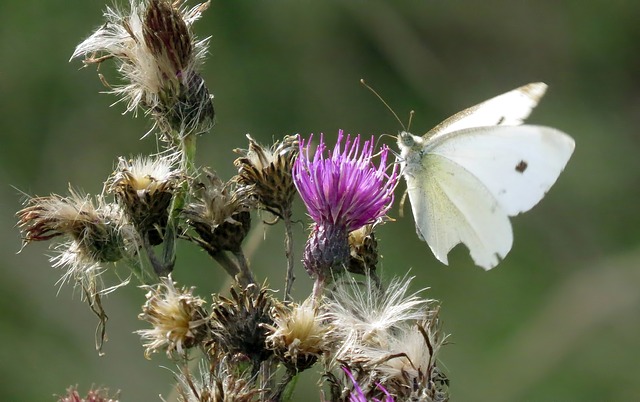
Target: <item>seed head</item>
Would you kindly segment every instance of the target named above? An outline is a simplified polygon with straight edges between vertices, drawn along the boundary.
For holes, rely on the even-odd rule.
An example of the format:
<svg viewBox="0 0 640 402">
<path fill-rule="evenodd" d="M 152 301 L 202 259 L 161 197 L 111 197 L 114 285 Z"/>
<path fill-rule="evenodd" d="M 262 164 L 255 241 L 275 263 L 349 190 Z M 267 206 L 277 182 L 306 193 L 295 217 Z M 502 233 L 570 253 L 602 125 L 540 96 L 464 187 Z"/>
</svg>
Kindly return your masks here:
<svg viewBox="0 0 640 402">
<path fill-rule="evenodd" d="M 138 240 L 132 227 L 126 223 L 121 209 L 115 204 L 108 204 L 101 197 L 97 197 L 97 207 L 89 196 L 83 196 L 70 189 L 70 196 L 64 197 L 57 195 L 30 198 L 26 203 L 26 207 L 17 212 L 18 224 L 23 236 L 23 247 L 34 241 L 42 241 L 60 237 L 64 240 L 52 247 L 60 252 L 51 259 L 54 267 L 67 267 L 67 271 L 61 279 L 62 283 L 72 279 L 92 294 L 102 293 L 103 290 L 98 289 L 97 279 L 102 270 L 102 264 L 116 262 L 124 258 L 132 258 L 137 251 Z"/>
<path fill-rule="evenodd" d="M 78 392 L 76 387 L 71 387 L 67 389 L 67 394 L 64 396 L 58 397 L 58 402 L 118 402 L 118 397 L 117 393 L 112 398 L 108 394 L 108 390 L 101 388 L 93 389 L 89 390 L 85 397 L 81 397 Z"/>
<path fill-rule="evenodd" d="M 426 307 L 430 301 L 420 298 L 417 293 L 407 294 L 411 279 L 394 280 L 385 288 L 380 288 L 373 279 L 368 277 L 362 282 L 347 278 L 337 282 L 328 297 L 323 299 L 323 310 L 327 313 L 330 322 L 335 330 L 331 333 L 337 348 L 335 352 L 335 360 L 348 363 L 360 354 L 365 347 L 386 348 L 389 343 L 389 337 L 401 325 L 406 322 L 413 323 L 424 318 Z"/>
<path fill-rule="evenodd" d="M 239 354 L 252 361 L 255 370 L 260 364 L 274 353 L 266 346 L 267 332 L 267 326 L 273 327 L 274 323 L 271 311 L 275 301 L 269 294 L 267 288 L 263 286 L 259 288 L 254 283 L 245 288 L 231 287 L 231 299 L 220 296 L 216 297 L 212 310 L 212 318 L 211 322 L 214 342 L 218 344 L 225 353 L 233 355 Z"/>
<path fill-rule="evenodd" d="M 202 12 L 209 6 L 209 2 L 200 4 L 190 9 L 183 7 L 178 8 L 179 3 L 168 0 L 130 0 L 130 12 L 126 13 L 116 8 L 107 8 L 104 14 L 107 21 L 88 38 L 76 47 L 71 59 L 83 56 L 85 64 L 98 64 L 113 57 L 117 62 L 119 71 L 125 83 L 110 90 L 128 104 L 126 111 L 136 113 L 139 108 L 152 115 L 167 140 L 175 133 L 184 136 L 209 130 L 213 124 L 214 112 L 210 94 L 197 70 L 204 59 L 209 38 L 197 41 L 191 30 L 192 24 L 200 18 Z"/>
<path fill-rule="evenodd" d="M 116 170 L 108 182 L 107 187 L 128 215 L 129 219 L 141 235 L 146 237 L 151 245 L 157 245 L 162 243 L 168 217 L 168 210 L 175 191 L 182 179 L 180 171 L 173 168 L 171 159 L 164 157 L 140 157 L 130 160 L 120 158 Z"/>
<path fill-rule="evenodd" d="M 194 186 L 198 189 L 195 195 L 196 201 L 188 205 L 183 211 L 183 215 L 187 220 L 188 224 L 196 231 L 200 238 L 200 243 L 211 255 L 222 250 L 239 251 L 242 243 L 250 228 L 251 221 L 250 210 L 252 203 L 245 188 L 238 188 L 234 180 L 224 183 L 212 172 L 205 171 L 203 180 Z"/>
<path fill-rule="evenodd" d="M 374 234 L 374 225 L 366 225 L 358 229 L 349 233 L 349 241 L 350 253 L 349 262 L 346 268 L 351 273 L 375 276 L 376 267 L 378 260 L 378 256 L 377 241 Z"/>
<path fill-rule="evenodd" d="M 296 191 L 292 178 L 292 170 L 294 162 L 298 154 L 298 136 L 286 136 L 282 142 L 277 142 L 269 149 L 257 143 L 254 139 L 247 135 L 249 142 L 249 150 L 234 150 L 243 156 L 233 161 L 238 170 L 237 180 L 239 184 L 251 187 L 250 193 L 257 198 L 260 207 L 281 218 L 291 215 L 291 205 Z"/>
<path fill-rule="evenodd" d="M 177 393 L 179 402 L 259 402 L 259 397 L 265 391 L 257 388 L 251 378 L 251 374 L 239 369 L 232 364 L 229 356 L 223 356 L 216 354 L 212 359 L 209 365 L 201 365 L 199 379 L 195 379 L 188 369 L 184 369 L 178 377 Z"/>
<path fill-rule="evenodd" d="M 328 350 L 327 337 L 330 328 L 326 323 L 326 316 L 319 313 L 317 308 L 313 307 L 313 302 L 310 297 L 301 304 L 294 304 L 287 306 L 277 305 L 272 312 L 274 319 L 275 325 L 271 326 L 264 325 L 269 331 L 267 342 L 269 348 L 273 350 L 280 360 L 293 372 L 300 372 L 310 367 Z"/>
<path fill-rule="evenodd" d="M 147 300 L 143 308 L 143 313 L 139 314 L 139 319 L 149 322 L 153 328 L 136 331 L 145 342 L 145 357 L 149 359 L 151 354 L 161 349 L 165 349 L 169 357 L 175 352 L 182 354 L 188 349 L 200 344 L 207 338 L 209 330 L 207 314 L 203 307 L 204 301 L 198 297 L 193 295 L 194 288 L 187 288 L 177 289 L 169 274 L 168 278 L 163 278 L 161 283 L 153 287 L 145 286 L 148 290 L 146 296 Z"/>
</svg>

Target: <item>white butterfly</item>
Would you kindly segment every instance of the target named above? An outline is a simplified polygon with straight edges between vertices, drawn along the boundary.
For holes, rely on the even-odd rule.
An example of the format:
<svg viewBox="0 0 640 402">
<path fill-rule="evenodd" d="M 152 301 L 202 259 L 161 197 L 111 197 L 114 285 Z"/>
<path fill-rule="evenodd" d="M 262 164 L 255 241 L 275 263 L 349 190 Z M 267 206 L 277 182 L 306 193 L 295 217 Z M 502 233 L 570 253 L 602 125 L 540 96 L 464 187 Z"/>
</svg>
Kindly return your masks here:
<svg viewBox="0 0 640 402">
<path fill-rule="evenodd" d="M 437 259 L 446 264 L 449 251 L 460 242 L 467 246 L 476 265 L 488 270 L 494 267 L 505 257 L 512 247 L 513 235 L 509 217 L 527 211 L 539 202 L 554 183 L 572 155 L 575 145 L 574 140 L 564 132 L 548 127 L 522 124 L 545 93 L 547 86 L 543 83 L 531 83 L 464 110 L 447 119 L 421 137 L 403 131 L 398 138 L 402 173 L 406 181 L 418 236 L 427 242 Z"/>
</svg>

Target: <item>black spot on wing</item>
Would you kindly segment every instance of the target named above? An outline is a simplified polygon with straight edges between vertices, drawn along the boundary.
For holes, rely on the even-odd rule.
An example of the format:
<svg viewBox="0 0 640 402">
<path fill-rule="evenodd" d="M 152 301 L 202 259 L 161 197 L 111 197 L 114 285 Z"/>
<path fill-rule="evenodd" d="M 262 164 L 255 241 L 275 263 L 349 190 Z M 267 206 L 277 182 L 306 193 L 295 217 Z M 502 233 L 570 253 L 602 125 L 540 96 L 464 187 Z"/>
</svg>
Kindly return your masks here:
<svg viewBox="0 0 640 402">
<path fill-rule="evenodd" d="M 522 160 L 515 166 L 515 170 L 520 173 L 524 173 L 528 166 L 527 162 L 523 160 Z"/>
</svg>

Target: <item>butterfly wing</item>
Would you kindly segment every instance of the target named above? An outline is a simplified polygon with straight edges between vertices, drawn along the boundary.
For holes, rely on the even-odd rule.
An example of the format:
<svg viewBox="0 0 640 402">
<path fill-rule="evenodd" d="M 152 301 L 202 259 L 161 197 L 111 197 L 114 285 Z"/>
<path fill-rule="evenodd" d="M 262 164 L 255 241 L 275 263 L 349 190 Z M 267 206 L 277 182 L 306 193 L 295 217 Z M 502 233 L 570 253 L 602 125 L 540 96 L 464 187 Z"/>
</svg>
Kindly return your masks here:
<svg viewBox="0 0 640 402">
<path fill-rule="evenodd" d="M 438 155 L 461 167 L 475 177 L 490 193 L 509 216 L 513 216 L 530 209 L 537 204 L 556 181 L 572 154 L 575 146 L 574 140 L 565 133 L 549 127 L 529 125 L 512 126 L 478 127 L 446 134 L 433 141 L 429 141 L 425 146 L 426 155 Z"/>
<path fill-rule="evenodd" d="M 427 242 L 436 258 L 448 265 L 447 253 L 457 244 L 464 243 L 469 249 L 475 264 L 487 270 L 493 268 L 508 252 L 512 245 L 512 229 L 506 213 L 495 198 L 479 179 L 461 166 L 445 157 L 434 153 L 425 155 L 419 168 L 411 170 L 405 173 L 409 196 L 416 225 L 416 230 L 420 238 Z"/>
<path fill-rule="evenodd" d="M 474 127 L 505 125 L 509 126 L 520 125 L 530 114 L 546 91 L 547 85 L 543 83 L 539 82 L 525 85 L 508 92 L 485 101 L 455 114 L 433 128 L 423 137 L 435 140 L 436 138 L 445 134 Z"/>
</svg>

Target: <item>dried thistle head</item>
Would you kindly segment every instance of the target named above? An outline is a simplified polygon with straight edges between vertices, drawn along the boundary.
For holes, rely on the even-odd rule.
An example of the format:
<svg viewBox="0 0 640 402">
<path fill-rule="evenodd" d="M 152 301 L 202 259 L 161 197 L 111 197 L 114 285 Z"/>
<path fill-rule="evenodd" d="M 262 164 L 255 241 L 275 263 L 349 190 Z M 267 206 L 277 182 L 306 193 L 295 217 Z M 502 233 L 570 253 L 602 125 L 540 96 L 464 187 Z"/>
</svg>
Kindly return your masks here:
<svg viewBox="0 0 640 402">
<path fill-rule="evenodd" d="M 113 87 L 112 92 L 128 103 L 126 111 L 136 113 L 139 107 L 153 116 L 166 139 L 176 133 L 182 136 L 209 130 L 213 124 L 214 111 L 210 94 L 197 70 L 204 60 L 209 39 L 196 40 L 191 28 L 192 24 L 200 18 L 202 12 L 209 6 L 209 2 L 203 3 L 189 9 L 169 0 L 130 0 L 130 11 L 124 12 L 116 8 L 107 8 L 104 14 L 107 21 L 88 38 L 76 47 L 72 58 L 84 56 L 84 64 L 98 64 L 114 57 L 125 84 Z"/>
<path fill-rule="evenodd" d="M 177 390 L 179 402 L 258 402 L 265 391 L 257 388 L 255 382 L 251 380 L 251 375 L 246 371 L 240 370 L 231 363 L 230 357 L 216 354 L 208 366 L 204 365 L 200 367 L 199 379 L 195 379 L 191 373 L 186 369 L 182 371 L 178 378 Z"/>
<path fill-rule="evenodd" d="M 137 331 L 145 342 L 145 357 L 149 359 L 151 354 L 156 352 L 160 349 L 165 349 L 169 357 L 175 352 L 182 354 L 188 349 L 201 344 L 207 338 L 209 331 L 207 314 L 203 307 L 204 300 L 193 295 L 194 288 L 185 288 L 177 289 L 169 274 L 168 278 L 163 278 L 161 283 L 155 286 L 144 286 L 149 290 L 146 296 L 147 300 L 143 307 L 143 313 L 139 314 L 139 319 L 149 322 L 153 328 Z"/>
<path fill-rule="evenodd" d="M 272 311 L 274 326 L 264 325 L 270 331 L 267 340 L 268 346 L 289 369 L 294 372 L 300 372 L 312 366 L 329 348 L 327 338 L 330 328 L 326 322 L 326 316 L 318 311 L 313 305 L 313 300 L 309 298 L 301 304 L 283 305 L 276 305 Z"/>
<path fill-rule="evenodd" d="M 367 275 L 375 275 L 376 268 L 378 261 L 378 256 L 377 241 L 374 234 L 374 224 L 369 224 L 349 233 L 350 258 L 346 267 L 347 271 L 358 274 Z"/>
<path fill-rule="evenodd" d="M 254 370 L 258 367 L 259 363 L 270 357 L 273 353 L 266 345 L 268 331 L 266 326 L 274 326 L 274 321 L 270 311 L 276 302 L 269 293 L 268 289 L 264 286 L 259 287 L 253 283 L 244 288 L 238 286 L 230 288 L 231 299 L 218 295 L 215 299 L 212 309 L 211 320 L 213 339 L 225 353 L 233 355 L 239 354 L 253 363 Z"/>
<path fill-rule="evenodd" d="M 68 387 L 66 395 L 58 397 L 58 402 L 118 402 L 119 393 L 113 396 L 109 396 L 107 389 L 102 388 L 90 389 L 85 397 L 81 397 L 81 396 L 77 390 L 77 387 Z"/>
<path fill-rule="evenodd" d="M 59 237 L 65 239 L 53 247 L 60 253 L 51 259 L 54 267 L 67 267 L 67 271 L 61 279 L 63 283 L 73 279 L 92 295 L 103 292 L 97 282 L 98 276 L 103 270 L 102 265 L 133 257 L 137 251 L 138 241 L 135 232 L 131 226 L 126 223 L 122 211 L 117 205 L 106 203 L 101 197 L 97 197 L 97 206 L 89 196 L 83 196 L 70 189 L 70 195 L 66 197 L 55 195 L 27 199 L 25 208 L 17 212 L 18 220 L 17 226 L 21 229 L 23 240 L 23 247 L 32 242 L 48 240 Z"/>
<path fill-rule="evenodd" d="M 196 200 L 184 208 L 183 215 L 187 220 L 188 224 L 196 231 L 200 238 L 199 244 L 207 250 L 210 254 L 214 254 L 221 250 L 240 251 L 241 244 L 249 231 L 251 222 L 250 209 L 252 205 L 245 188 L 238 188 L 234 181 L 222 182 L 214 172 L 204 171 L 204 178 L 194 186 L 197 190 L 194 196 Z"/>
<path fill-rule="evenodd" d="M 387 347 L 389 340 L 389 336 L 403 323 L 424 319 L 424 310 L 430 301 L 419 297 L 417 293 L 408 294 L 410 278 L 394 279 L 388 286 L 380 287 L 375 280 L 368 276 L 361 282 L 348 278 L 336 282 L 334 287 L 328 296 L 323 299 L 323 309 L 326 313 L 334 329 L 331 335 L 337 348 L 334 353 L 335 360 L 349 362 L 352 357 L 359 354 L 361 349 L 368 347 Z"/>
<path fill-rule="evenodd" d="M 448 400 L 448 387 L 449 381 L 446 376 L 437 366 L 437 357 L 441 346 L 445 344 L 447 337 L 442 335 L 438 315 L 438 307 L 425 312 L 425 319 L 411 325 L 404 325 L 390 340 L 387 350 L 370 350 L 369 357 L 380 356 L 377 361 L 365 368 L 371 370 L 376 374 L 372 377 L 380 378 L 380 382 L 393 391 L 400 400 L 421 400 L 431 402 L 439 402 Z"/>
<path fill-rule="evenodd" d="M 338 364 L 348 367 L 367 398 L 384 398 L 386 394 L 380 391 L 380 384 L 397 400 L 445 401 L 448 397 L 446 377 L 436 367 L 438 351 L 447 338 L 441 334 L 438 318 L 439 309 L 432 300 L 420 299 L 417 294 L 408 294 L 409 279 L 393 281 L 386 289 L 377 287 L 370 279 L 361 286 L 354 282 L 337 285 L 337 289 L 328 297 L 325 307 L 331 323 L 335 329 L 331 334 L 335 345 L 333 365 Z"/>
<path fill-rule="evenodd" d="M 233 150 L 243 156 L 233 161 L 238 170 L 237 182 L 242 185 L 251 187 L 250 193 L 256 197 L 261 208 L 268 211 L 281 218 L 290 217 L 291 213 L 291 206 L 296 191 L 292 177 L 292 168 L 299 151 L 298 136 L 287 136 L 280 142 L 275 142 L 271 148 L 264 147 L 256 142 L 248 133 L 249 146 L 247 150 L 238 149 Z"/>
<path fill-rule="evenodd" d="M 182 173 L 173 167 L 173 162 L 171 158 L 157 156 L 153 157 L 140 157 L 130 160 L 119 158 L 118 165 L 107 184 L 108 191 L 114 194 L 116 199 L 128 215 L 129 219 L 138 231 L 141 237 L 145 237 L 151 246 L 162 243 L 169 214 L 168 210 L 175 191 L 182 179 Z"/>
</svg>

